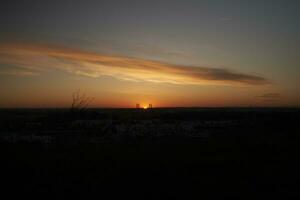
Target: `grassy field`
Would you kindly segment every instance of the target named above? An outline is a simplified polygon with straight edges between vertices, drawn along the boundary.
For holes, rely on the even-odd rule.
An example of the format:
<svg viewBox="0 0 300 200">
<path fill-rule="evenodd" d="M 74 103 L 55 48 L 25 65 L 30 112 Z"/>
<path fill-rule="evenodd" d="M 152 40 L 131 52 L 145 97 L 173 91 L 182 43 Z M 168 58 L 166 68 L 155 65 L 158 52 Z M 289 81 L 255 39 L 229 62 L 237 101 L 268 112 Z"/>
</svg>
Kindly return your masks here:
<svg viewBox="0 0 300 200">
<path fill-rule="evenodd" d="M 2 193 L 6 192 L 10 195 L 32 195 L 42 198 L 80 197 L 85 198 L 96 196 L 100 198 L 123 198 L 127 197 L 141 199 L 171 199 L 202 198 L 207 195 L 211 198 L 216 197 L 223 199 L 227 197 L 237 197 L 241 199 L 273 198 L 286 199 L 296 197 L 300 194 L 298 185 L 300 181 L 299 171 L 300 109 L 290 108 L 208 108 L 204 109 L 194 108 L 179 108 L 175 109 L 155 109 L 147 110 L 125 109 L 93 109 L 75 112 L 62 109 L 0 109 L 0 148 Z"/>
</svg>

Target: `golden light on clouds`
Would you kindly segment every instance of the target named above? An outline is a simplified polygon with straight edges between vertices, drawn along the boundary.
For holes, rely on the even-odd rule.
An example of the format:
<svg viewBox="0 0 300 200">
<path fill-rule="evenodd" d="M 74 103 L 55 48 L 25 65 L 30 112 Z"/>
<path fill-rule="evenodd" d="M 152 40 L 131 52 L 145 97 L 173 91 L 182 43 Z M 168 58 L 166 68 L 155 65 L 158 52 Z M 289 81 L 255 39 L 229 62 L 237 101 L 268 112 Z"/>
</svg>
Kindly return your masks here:
<svg viewBox="0 0 300 200">
<path fill-rule="evenodd" d="M 27 43 L 8 42 L 0 44 L 0 63 L 16 67 L 12 69 L 1 69 L 0 74 L 27 76 L 40 74 L 52 69 L 59 69 L 73 74 L 95 78 L 103 76 L 110 76 L 118 79 L 132 81 L 143 81 L 159 83 L 184 84 L 189 84 L 202 85 L 206 84 L 217 85 L 265 85 L 269 83 L 268 80 L 261 76 L 235 72 L 226 69 L 218 68 L 213 68 L 198 66 L 190 66 L 176 65 L 136 58 L 132 58 L 121 56 L 114 56 L 101 54 L 74 48 L 68 48 L 61 46 L 42 43 Z"/>
</svg>

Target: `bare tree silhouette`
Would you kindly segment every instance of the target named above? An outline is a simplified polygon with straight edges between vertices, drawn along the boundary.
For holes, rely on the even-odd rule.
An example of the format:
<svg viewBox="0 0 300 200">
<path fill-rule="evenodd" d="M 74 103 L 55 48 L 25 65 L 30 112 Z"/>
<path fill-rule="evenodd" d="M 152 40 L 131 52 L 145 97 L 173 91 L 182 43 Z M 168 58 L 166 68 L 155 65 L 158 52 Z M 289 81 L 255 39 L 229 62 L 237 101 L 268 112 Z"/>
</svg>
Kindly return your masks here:
<svg viewBox="0 0 300 200">
<path fill-rule="evenodd" d="M 89 105 L 94 98 L 88 97 L 84 94 L 81 94 L 80 90 L 78 90 L 72 94 L 72 98 L 71 111 L 76 111 L 85 110 Z"/>
</svg>

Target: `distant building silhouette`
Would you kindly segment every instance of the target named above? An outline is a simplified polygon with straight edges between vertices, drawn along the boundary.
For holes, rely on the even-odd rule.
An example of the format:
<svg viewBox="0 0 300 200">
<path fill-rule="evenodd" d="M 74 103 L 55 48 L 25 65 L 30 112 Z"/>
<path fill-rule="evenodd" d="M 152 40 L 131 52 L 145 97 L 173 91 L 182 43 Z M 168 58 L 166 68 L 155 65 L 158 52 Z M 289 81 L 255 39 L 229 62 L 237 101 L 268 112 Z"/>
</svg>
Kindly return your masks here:
<svg viewBox="0 0 300 200">
<path fill-rule="evenodd" d="M 138 109 L 140 108 L 140 104 L 137 103 L 136 106 L 137 110 Z"/>
<path fill-rule="evenodd" d="M 150 103 L 148 108 L 152 108 L 152 103 L 151 105 Z"/>
</svg>

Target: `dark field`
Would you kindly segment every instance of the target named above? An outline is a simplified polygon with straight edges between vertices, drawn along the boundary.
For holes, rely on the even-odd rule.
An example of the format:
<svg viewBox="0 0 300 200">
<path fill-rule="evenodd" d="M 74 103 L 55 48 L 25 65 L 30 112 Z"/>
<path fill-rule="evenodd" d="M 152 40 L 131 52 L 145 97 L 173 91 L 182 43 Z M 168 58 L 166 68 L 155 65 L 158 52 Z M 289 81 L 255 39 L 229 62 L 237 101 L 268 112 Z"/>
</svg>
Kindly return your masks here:
<svg viewBox="0 0 300 200">
<path fill-rule="evenodd" d="M 105 199 L 110 198 L 123 198 L 127 197 L 141 199 L 188 199 L 193 198 L 200 199 L 208 195 L 211 200 L 214 196 L 220 199 L 235 197 L 242 199 L 287 199 L 300 197 L 299 185 L 300 181 L 299 147 L 300 137 L 300 109 L 290 108 L 222 108 L 214 109 L 179 108 L 175 109 L 150 109 L 146 110 L 128 109 L 93 109 L 73 112 L 61 109 L 0 109 L 0 147 L 1 169 L 1 191 L 10 195 L 35 196 L 42 199 L 75 197 L 88 198 L 94 196 Z"/>
</svg>

